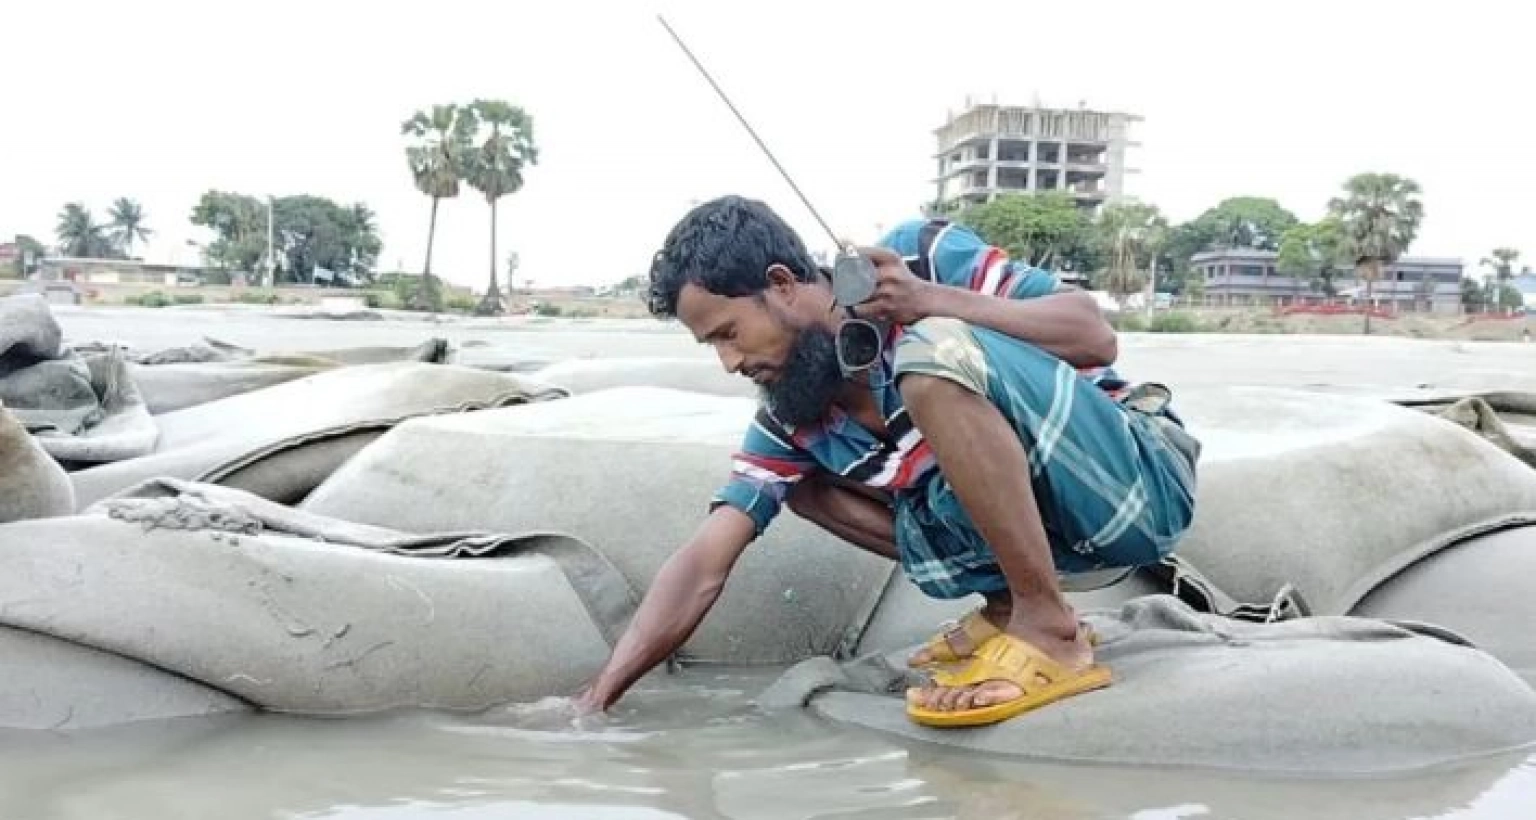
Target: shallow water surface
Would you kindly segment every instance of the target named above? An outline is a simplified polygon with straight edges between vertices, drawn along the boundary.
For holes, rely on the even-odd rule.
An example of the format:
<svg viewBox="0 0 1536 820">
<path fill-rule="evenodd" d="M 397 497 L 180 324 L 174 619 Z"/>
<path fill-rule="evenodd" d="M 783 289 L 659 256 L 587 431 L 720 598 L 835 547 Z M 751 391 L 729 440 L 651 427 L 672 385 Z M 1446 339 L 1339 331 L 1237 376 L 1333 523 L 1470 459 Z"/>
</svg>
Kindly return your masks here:
<svg viewBox="0 0 1536 820">
<path fill-rule="evenodd" d="M 332 818 L 336 820 L 435 820 L 439 818 L 549 818 L 559 820 L 835 818 L 839 820 L 945 818 L 1014 818 L 1170 820 L 1177 818 L 1338 818 L 1342 820 L 1529 817 L 1536 800 L 1536 758 L 1508 757 L 1405 777 L 1304 780 L 1173 770 L 1140 770 L 991 761 L 823 722 L 805 713 L 765 714 L 750 704 L 770 674 L 691 670 L 680 676 L 656 678 L 636 690 L 610 715 L 575 721 L 559 700 L 512 706 L 467 716 L 412 712 L 356 719 L 312 719 L 266 715 L 148 724 L 68 736 L 0 735 L 0 818 L 157 818 Z"/>
</svg>

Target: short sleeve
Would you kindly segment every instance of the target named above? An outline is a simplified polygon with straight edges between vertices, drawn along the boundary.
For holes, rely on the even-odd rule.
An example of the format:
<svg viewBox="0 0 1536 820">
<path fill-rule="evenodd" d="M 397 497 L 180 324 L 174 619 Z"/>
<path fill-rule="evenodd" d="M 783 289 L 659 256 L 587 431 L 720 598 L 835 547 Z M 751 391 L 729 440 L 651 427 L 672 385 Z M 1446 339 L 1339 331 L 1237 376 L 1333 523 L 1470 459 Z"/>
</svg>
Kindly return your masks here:
<svg viewBox="0 0 1536 820">
<path fill-rule="evenodd" d="M 781 510 L 790 489 L 818 465 L 812 456 L 794 444 L 790 435 L 765 409 L 760 409 L 745 434 L 740 450 L 733 455 L 732 467 L 728 481 L 716 494 L 710 506 L 711 511 L 722 504 L 737 508 L 752 519 L 759 537 Z"/>
<path fill-rule="evenodd" d="M 1008 259 L 1006 252 L 988 244 L 970 228 L 953 222 L 930 229 L 933 239 L 923 254 L 923 234 L 930 221 L 918 219 L 903 223 L 886 235 L 879 244 L 903 257 L 914 270 L 922 268 L 932 272 L 934 280 L 943 284 L 1012 299 L 1035 298 L 1056 292 L 1061 287 L 1058 277 L 1049 271 Z"/>
</svg>

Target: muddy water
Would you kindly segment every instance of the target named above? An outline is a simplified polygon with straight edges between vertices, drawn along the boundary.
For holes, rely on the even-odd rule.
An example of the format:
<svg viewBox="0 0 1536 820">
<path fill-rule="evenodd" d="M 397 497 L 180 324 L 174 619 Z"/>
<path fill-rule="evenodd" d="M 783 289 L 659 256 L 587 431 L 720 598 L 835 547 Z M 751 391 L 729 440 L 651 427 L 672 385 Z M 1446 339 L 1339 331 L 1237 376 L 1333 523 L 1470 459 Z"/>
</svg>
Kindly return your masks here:
<svg viewBox="0 0 1536 820">
<path fill-rule="evenodd" d="M 1032 764 L 981 759 L 822 722 L 804 713 L 767 715 L 751 708 L 751 697 L 772 674 L 692 670 L 676 677 L 657 677 L 634 692 L 611 715 L 577 722 L 556 702 L 506 707 L 475 715 L 408 713 L 349 720 L 316 720 L 264 714 L 150 724 L 65 736 L 0 733 L 0 820 L 131 818 L 336 818 L 342 820 L 456 818 L 638 818 L 838 818 L 1012 818 L 1173 820 L 1179 818 L 1398 820 L 1425 818 L 1528 818 L 1536 815 L 1536 758 L 1517 755 L 1394 778 L 1275 779 L 1224 773 Z M 1124 339 L 1124 363 L 1132 375 L 1182 385 L 1249 384 L 1536 389 L 1536 345 L 1454 345 L 1385 340 L 1144 336 Z M 435 334 L 551 355 L 707 355 L 682 335 L 643 325 L 626 334 L 556 324 L 523 328 L 484 324 L 328 323 L 206 312 L 161 312 L 60 311 L 71 340 L 116 339 L 144 347 L 190 344 L 205 335 L 267 350 L 413 344 Z"/>
<path fill-rule="evenodd" d="M 688 818 L 873 820 L 888 818 L 1048 818 L 1060 820 L 1212 818 L 1382 820 L 1527 817 L 1536 800 L 1536 759 L 1503 758 L 1400 778 L 1297 780 L 1173 770 L 1130 770 L 988 761 L 828 724 L 802 713 L 768 715 L 752 708 L 750 698 L 766 680 L 765 675 L 697 670 L 645 684 L 609 716 L 577 721 L 557 702 L 510 706 L 471 716 L 411 713 L 352 720 L 313 720 L 266 715 L 136 726 L 44 740 L 0 735 L 0 817 L 87 820 L 114 818 L 334 818 L 338 820 L 435 820 L 439 818 L 541 818 L 583 820 Z"/>
</svg>

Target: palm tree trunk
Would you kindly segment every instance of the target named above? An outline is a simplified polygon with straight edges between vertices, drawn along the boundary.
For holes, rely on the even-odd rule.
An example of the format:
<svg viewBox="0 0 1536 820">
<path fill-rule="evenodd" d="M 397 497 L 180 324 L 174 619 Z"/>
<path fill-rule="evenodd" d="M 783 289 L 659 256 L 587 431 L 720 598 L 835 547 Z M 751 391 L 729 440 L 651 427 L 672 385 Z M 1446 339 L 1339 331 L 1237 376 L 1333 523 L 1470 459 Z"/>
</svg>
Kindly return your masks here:
<svg viewBox="0 0 1536 820">
<path fill-rule="evenodd" d="M 490 266 L 489 287 L 477 310 L 482 315 L 500 315 L 504 313 L 504 307 L 499 289 L 497 271 L 497 233 L 496 228 L 497 202 L 495 198 L 489 199 L 491 221 Z"/>
<path fill-rule="evenodd" d="M 423 273 L 424 278 L 431 276 L 431 267 L 433 248 L 435 237 L 435 225 L 439 202 L 439 197 L 433 197 L 429 227 L 429 234 Z"/>
<path fill-rule="evenodd" d="M 489 294 L 498 295 L 497 270 L 497 202 L 493 198 L 490 203 L 491 224 L 490 245 L 490 260 Z"/>
<path fill-rule="evenodd" d="M 433 197 L 429 226 L 429 234 L 423 271 L 422 279 L 413 297 L 408 300 L 410 309 L 430 312 L 435 314 L 439 309 L 438 290 L 434 286 L 431 270 L 432 254 L 435 241 L 435 228 L 440 197 Z"/>
</svg>

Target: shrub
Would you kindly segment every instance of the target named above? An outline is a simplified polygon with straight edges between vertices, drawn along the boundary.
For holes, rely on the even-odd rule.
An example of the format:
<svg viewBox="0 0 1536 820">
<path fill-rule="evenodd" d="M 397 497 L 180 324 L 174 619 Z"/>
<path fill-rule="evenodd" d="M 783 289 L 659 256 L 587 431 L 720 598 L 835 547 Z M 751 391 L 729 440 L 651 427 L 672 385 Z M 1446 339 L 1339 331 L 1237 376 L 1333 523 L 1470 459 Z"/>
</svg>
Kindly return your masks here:
<svg viewBox="0 0 1536 820">
<path fill-rule="evenodd" d="M 167 306 L 173 303 L 172 299 L 165 294 L 157 290 L 148 292 L 137 296 L 129 296 L 124 299 L 126 304 L 149 308 L 159 308 Z"/>
<path fill-rule="evenodd" d="M 1142 314 L 1136 313 L 1110 313 L 1107 317 L 1112 327 L 1121 332 L 1143 332 L 1148 328 Z"/>
<path fill-rule="evenodd" d="M 1142 312 L 1129 311 L 1107 315 L 1109 322 L 1119 332 L 1192 333 L 1206 332 L 1206 329 L 1194 315 L 1179 311 L 1166 311 L 1154 313 L 1149 323 Z"/>
<path fill-rule="evenodd" d="M 1188 313 L 1176 311 L 1170 311 L 1155 314 L 1148 329 L 1152 332 L 1171 333 L 1193 333 L 1202 332 L 1203 329 L 1196 317 Z"/>
<path fill-rule="evenodd" d="M 386 309 L 397 310 L 402 308 L 403 303 L 398 295 L 392 291 L 367 292 L 364 296 L 365 305 L 371 309 Z"/>
</svg>

